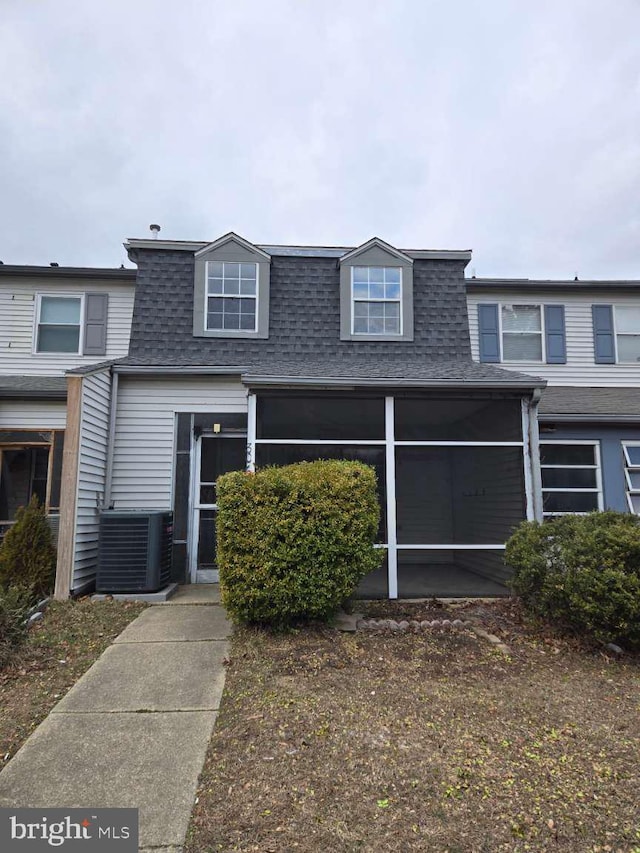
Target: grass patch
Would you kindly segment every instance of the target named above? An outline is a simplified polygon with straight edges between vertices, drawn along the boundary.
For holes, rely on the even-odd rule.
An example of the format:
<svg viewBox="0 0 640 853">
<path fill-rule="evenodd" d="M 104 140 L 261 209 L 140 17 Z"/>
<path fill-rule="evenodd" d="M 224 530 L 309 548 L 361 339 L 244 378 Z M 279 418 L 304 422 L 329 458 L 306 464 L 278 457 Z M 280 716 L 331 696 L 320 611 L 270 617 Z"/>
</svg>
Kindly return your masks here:
<svg viewBox="0 0 640 853">
<path fill-rule="evenodd" d="M 566 853 L 640 852 L 640 819 L 637 794 L 640 780 L 640 658 L 629 656 L 618 662 L 565 638 L 538 635 L 512 616 L 509 604 L 472 606 L 474 617 L 485 613 L 484 626 L 507 637 L 514 654 L 508 659 L 469 632 L 405 634 L 377 633 L 340 634 L 328 628 L 312 628 L 283 635 L 248 629 L 235 631 L 224 699 L 201 779 L 186 848 L 187 853 L 222 851 L 433 851 L 453 853 L 560 850 Z"/>
<path fill-rule="evenodd" d="M 0 766 L 6 763 L 64 694 L 100 655 L 113 640 L 147 605 L 137 603 L 112 601 L 92 602 L 87 598 L 77 601 L 53 602 L 45 612 L 45 618 L 30 630 L 26 642 L 18 649 L 9 666 L 0 671 Z"/>
</svg>

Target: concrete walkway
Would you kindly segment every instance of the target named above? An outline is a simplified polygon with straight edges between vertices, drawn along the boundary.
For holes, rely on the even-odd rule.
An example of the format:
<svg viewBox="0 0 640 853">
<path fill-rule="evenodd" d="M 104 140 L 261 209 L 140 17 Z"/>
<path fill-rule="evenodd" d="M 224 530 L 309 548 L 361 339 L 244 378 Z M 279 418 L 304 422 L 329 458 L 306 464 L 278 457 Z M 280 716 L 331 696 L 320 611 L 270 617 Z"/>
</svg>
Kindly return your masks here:
<svg viewBox="0 0 640 853">
<path fill-rule="evenodd" d="M 0 807 L 139 807 L 140 851 L 156 847 L 175 852 L 184 844 L 198 780 L 218 710 L 225 680 L 224 660 L 231 628 L 217 597 L 217 587 L 183 587 L 170 602 L 148 608 L 128 626 L 59 703 L 0 774 Z"/>
</svg>

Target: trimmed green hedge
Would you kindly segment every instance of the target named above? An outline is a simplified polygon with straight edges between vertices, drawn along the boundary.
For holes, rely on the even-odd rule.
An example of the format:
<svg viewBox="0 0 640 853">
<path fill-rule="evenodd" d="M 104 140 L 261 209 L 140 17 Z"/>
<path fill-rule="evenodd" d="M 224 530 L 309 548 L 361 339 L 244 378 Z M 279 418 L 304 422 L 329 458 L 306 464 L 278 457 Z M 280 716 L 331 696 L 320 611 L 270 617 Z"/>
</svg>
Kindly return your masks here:
<svg viewBox="0 0 640 853">
<path fill-rule="evenodd" d="M 512 587 L 530 613 L 580 632 L 587 633 L 602 642 L 617 641 L 632 647 L 640 647 L 640 519 L 634 515 L 609 511 L 591 513 L 585 516 L 567 515 L 543 523 L 523 522 L 506 545 L 505 562 L 514 569 Z"/>
<path fill-rule="evenodd" d="M 354 591 L 361 579 L 380 565 L 383 553 L 373 547 L 378 527 L 379 511 L 374 470 L 361 462 L 335 461 L 305 462 L 283 467 L 269 467 L 255 473 L 235 472 L 223 475 L 217 480 L 217 552 L 222 600 L 233 621 L 283 626 L 301 621 L 329 618 Z"/>
</svg>

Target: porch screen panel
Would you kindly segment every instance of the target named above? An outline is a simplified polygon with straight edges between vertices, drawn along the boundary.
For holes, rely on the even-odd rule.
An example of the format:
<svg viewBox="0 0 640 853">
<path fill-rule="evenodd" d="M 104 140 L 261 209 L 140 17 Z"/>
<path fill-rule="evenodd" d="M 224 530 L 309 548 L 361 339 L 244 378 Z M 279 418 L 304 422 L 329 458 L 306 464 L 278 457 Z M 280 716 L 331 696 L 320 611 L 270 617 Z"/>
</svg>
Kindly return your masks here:
<svg viewBox="0 0 640 853">
<path fill-rule="evenodd" d="M 385 440 L 384 398 L 320 396 L 267 395 L 259 397 L 257 403 L 257 439 L 330 440 L 356 441 L 361 440 Z"/>
<path fill-rule="evenodd" d="M 355 598 L 366 599 L 388 599 L 388 564 L 386 551 L 384 550 L 379 568 L 370 573 L 362 579 L 357 588 L 355 594 Z"/>
<path fill-rule="evenodd" d="M 201 510 L 199 521 L 198 558 L 198 565 L 200 569 L 217 569 L 217 553 L 216 520 L 217 512 L 214 510 Z"/>
<path fill-rule="evenodd" d="M 526 517 L 522 448 L 517 447 L 455 446 L 424 447 L 400 446 L 396 448 L 396 478 L 397 532 L 399 545 L 471 545 L 502 544 L 508 539 L 516 525 Z"/>
<path fill-rule="evenodd" d="M 49 451 L 49 447 L 25 447 L 16 449 L 3 449 L 2 454 L 2 464 L 0 472 L 0 521 L 9 521 L 13 520 L 19 507 L 27 505 L 33 495 L 37 496 L 41 504 L 45 505 L 46 497 Z"/>
<path fill-rule="evenodd" d="M 395 439 L 402 441 L 522 441 L 522 420 L 520 399 L 493 400 L 479 399 L 395 398 Z"/>
<path fill-rule="evenodd" d="M 53 442 L 52 479 L 50 493 L 50 511 L 58 511 L 60 504 L 61 485 L 64 441 L 64 431 L 57 431 L 53 433 Z"/>
<path fill-rule="evenodd" d="M 217 479 L 221 474 L 233 471 L 243 471 L 246 467 L 246 440 L 242 438 L 235 438 L 231 440 L 212 438 L 202 438 L 201 455 L 200 486 L 199 503 L 204 504 L 216 504 L 216 491 L 215 484 Z"/>
<path fill-rule="evenodd" d="M 260 444 L 256 445 L 256 467 L 264 467 L 270 465 L 286 465 L 304 461 L 312 461 L 324 459 L 340 459 L 352 461 L 360 461 L 373 467 L 376 473 L 378 497 L 381 511 L 378 535 L 378 541 L 383 543 L 386 539 L 386 520 L 385 451 L 384 447 L 363 447 L 335 445 Z"/>
</svg>

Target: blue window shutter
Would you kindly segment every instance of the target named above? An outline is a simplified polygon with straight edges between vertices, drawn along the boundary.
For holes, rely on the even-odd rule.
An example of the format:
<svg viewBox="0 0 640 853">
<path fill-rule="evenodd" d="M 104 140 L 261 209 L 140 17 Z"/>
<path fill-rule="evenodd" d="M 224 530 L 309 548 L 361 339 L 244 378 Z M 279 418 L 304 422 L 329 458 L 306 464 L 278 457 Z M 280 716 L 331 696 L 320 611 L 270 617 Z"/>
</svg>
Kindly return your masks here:
<svg viewBox="0 0 640 853">
<path fill-rule="evenodd" d="M 615 348 L 613 324 L 613 310 L 611 305 L 592 305 L 595 363 L 615 363 Z"/>
<path fill-rule="evenodd" d="M 479 358 L 481 362 L 494 363 L 500 362 L 500 352 L 499 331 L 498 314 L 499 308 L 498 304 L 478 304 Z"/>
<path fill-rule="evenodd" d="M 562 364 L 566 363 L 566 342 L 565 319 L 565 310 L 564 305 L 544 305 L 545 328 L 546 350 L 546 362 L 550 364 Z"/>
</svg>

